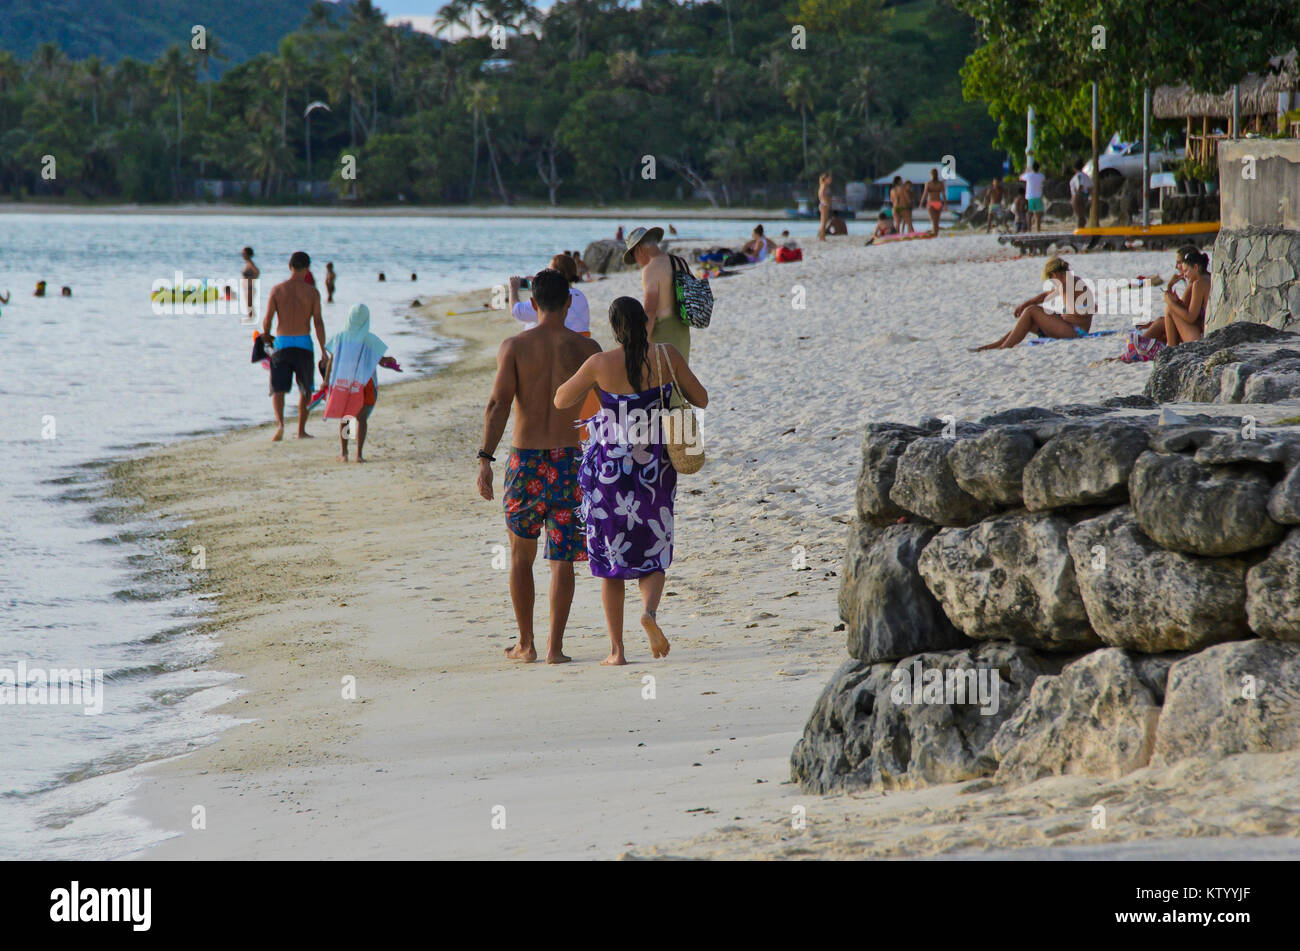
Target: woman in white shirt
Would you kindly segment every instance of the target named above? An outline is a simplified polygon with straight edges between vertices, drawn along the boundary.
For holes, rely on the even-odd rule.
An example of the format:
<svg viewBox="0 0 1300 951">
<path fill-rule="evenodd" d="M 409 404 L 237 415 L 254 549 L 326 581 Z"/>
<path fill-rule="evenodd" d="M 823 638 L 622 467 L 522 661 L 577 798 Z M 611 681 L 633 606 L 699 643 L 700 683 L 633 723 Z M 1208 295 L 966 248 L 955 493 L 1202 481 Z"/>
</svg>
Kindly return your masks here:
<svg viewBox="0 0 1300 951">
<path fill-rule="evenodd" d="M 582 291 L 574 286 L 579 280 L 577 267 L 572 257 L 566 254 L 558 254 L 551 259 L 549 267 L 565 275 L 570 284 L 571 301 L 564 325 L 569 329 L 590 338 L 590 318 L 588 301 Z M 518 300 L 518 291 L 521 285 L 521 279 L 515 275 L 509 281 L 509 304 L 513 317 L 524 324 L 525 331 L 537 327 L 537 312 L 531 299 L 527 301 Z"/>
</svg>

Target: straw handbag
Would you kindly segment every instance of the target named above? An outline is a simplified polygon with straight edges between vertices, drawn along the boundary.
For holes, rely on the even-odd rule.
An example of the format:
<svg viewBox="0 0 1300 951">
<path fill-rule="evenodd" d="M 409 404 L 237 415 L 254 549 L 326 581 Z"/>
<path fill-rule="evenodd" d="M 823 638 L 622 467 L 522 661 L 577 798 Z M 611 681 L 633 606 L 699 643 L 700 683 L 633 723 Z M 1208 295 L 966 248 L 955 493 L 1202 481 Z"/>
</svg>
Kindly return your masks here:
<svg viewBox="0 0 1300 951">
<path fill-rule="evenodd" d="M 679 409 L 680 425 L 675 424 L 667 400 L 662 396 L 663 376 L 660 361 L 664 345 L 656 345 L 655 349 L 656 371 L 661 387 L 661 431 L 669 459 L 678 473 L 688 475 L 699 471 L 705 461 L 705 452 L 698 421 L 691 405 L 682 391 L 669 357 L 667 361 L 675 392 L 679 395 L 681 405 Z"/>
</svg>

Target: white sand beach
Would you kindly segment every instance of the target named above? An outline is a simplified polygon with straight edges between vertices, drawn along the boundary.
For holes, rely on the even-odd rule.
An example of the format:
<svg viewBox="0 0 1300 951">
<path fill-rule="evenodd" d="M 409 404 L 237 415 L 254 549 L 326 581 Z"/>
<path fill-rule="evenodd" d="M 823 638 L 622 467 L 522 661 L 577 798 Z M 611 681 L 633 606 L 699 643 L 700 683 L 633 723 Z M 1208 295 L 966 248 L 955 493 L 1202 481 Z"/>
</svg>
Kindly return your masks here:
<svg viewBox="0 0 1300 951">
<path fill-rule="evenodd" d="M 441 301 L 428 309 L 440 332 L 465 340 L 459 362 L 430 379 L 382 388 L 363 466 L 337 464 L 334 426 L 313 421 L 314 441 L 270 444 L 270 425 L 164 449 L 121 467 L 121 489 L 178 524 L 176 544 L 206 546 L 208 571 L 199 583 L 218 594 L 216 669 L 236 672 L 241 695 L 224 711 L 247 721 L 214 744 L 152 768 L 134 809 L 177 834 L 140 858 L 556 858 L 681 855 L 746 858 L 900 856 L 1189 836 L 1298 834 L 1292 757 L 1281 756 L 1107 781 L 1061 777 L 1008 793 L 979 784 L 821 800 L 789 785 L 788 757 L 821 688 L 846 655 L 835 604 L 864 423 L 948 415 L 962 421 L 1016 406 L 1085 402 L 1141 392 L 1148 368 L 1101 361 L 1122 352 L 1123 334 L 976 354 L 966 349 L 1005 333 L 1013 305 L 1039 291 L 1043 258 L 1016 258 L 988 236 L 964 236 L 867 248 L 857 236 L 805 246 L 803 263 L 760 265 L 714 281 L 715 325 L 694 335 L 691 363 L 712 397 L 702 423 L 710 461 L 678 487 L 676 553 L 659 617 L 673 645 L 669 659 L 652 662 L 639 631 L 628 633 L 628 668 L 599 668 L 607 647 L 597 585 L 581 568 L 566 646 L 575 663 L 559 668 L 511 663 L 501 653 L 514 637 L 505 572 L 493 568 L 494 546 L 507 543 L 500 502 L 483 502 L 474 491 L 475 457 L 497 343 L 516 328 L 504 313 L 446 316 L 486 302 L 486 293 Z M 1078 254 L 1074 267 L 1087 279 L 1172 272 L 1172 252 Z M 614 296 L 639 293 L 638 275 L 625 273 L 586 286 L 597 340 L 611 341 L 604 315 Z M 1112 811 L 1107 831 L 1089 829 L 1089 805 L 1100 795 Z M 791 809 L 807 808 L 808 830 L 791 832 Z M 1127 328 L 1130 318 L 1106 315 L 1093 329 Z M 357 700 L 341 697 L 346 677 L 356 677 Z M 198 805 L 206 811 L 206 829 L 190 827 Z"/>
</svg>

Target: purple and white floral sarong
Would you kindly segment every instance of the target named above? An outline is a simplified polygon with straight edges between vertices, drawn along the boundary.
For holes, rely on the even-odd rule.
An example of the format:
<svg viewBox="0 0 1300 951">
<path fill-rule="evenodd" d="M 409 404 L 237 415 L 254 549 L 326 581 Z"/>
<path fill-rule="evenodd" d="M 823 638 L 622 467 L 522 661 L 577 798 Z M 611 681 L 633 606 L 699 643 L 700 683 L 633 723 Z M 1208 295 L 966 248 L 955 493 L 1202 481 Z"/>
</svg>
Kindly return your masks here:
<svg viewBox="0 0 1300 951">
<path fill-rule="evenodd" d="M 666 570 L 672 561 L 674 520 L 673 513 L 677 474 L 669 459 L 661 434 L 659 413 L 663 398 L 671 392 L 671 384 L 631 395 L 608 394 L 597 388 L 603 411 L 586 422 L 590 433 L 578 473 L 578 482 L 583 494 L 581 506 L 586 528 L 586 544 L 592 573 L 595 577 L 633 579 Z"/>
</svg>

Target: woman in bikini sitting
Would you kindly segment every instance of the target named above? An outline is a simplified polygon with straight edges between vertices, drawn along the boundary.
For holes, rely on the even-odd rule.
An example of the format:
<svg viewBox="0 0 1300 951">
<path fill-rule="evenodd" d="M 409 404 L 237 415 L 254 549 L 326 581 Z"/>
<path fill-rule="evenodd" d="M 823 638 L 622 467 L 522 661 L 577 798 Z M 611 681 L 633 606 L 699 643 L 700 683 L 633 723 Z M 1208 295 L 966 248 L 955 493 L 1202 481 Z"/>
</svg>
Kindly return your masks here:
<svg viewBox="0 0 1300 951">
<path fill-rule="evenodd" d="M 1175 266 L 1178 276 L 1170 281 L 1164 292 L 1165 314 L 1140 328 L 1143 339 L 1169 345 L 1198 340 L 1204 335 L 1206 310 L 1210 285 L 1208 256 L 1191 244 L 1178 249 Z M 1180 280 L 1185 283 L 1185 292 L 1181 297 L 1171 289 Z M 1160 348 L 1152 347 L 1151 355 Z"/>
<path fill-rule="evenodd" d="M 1017 346 L 1031 331 L 1041 336 L 1061 339 L 1069 339 L 1086 336 L 1090 330 L 1092 317 L 1095 306 L 1091 290 L 1070 269 L 1068 263 L 1059 257 L 1051 257 L 1043 267 L 1043 283 L 1052 285 L 1041 293 L 1020 304 L 1014 312 L 1016 320 L 1015 326 L 999 340 L 971 350 L 1008 349 Z"/>
</svg>

